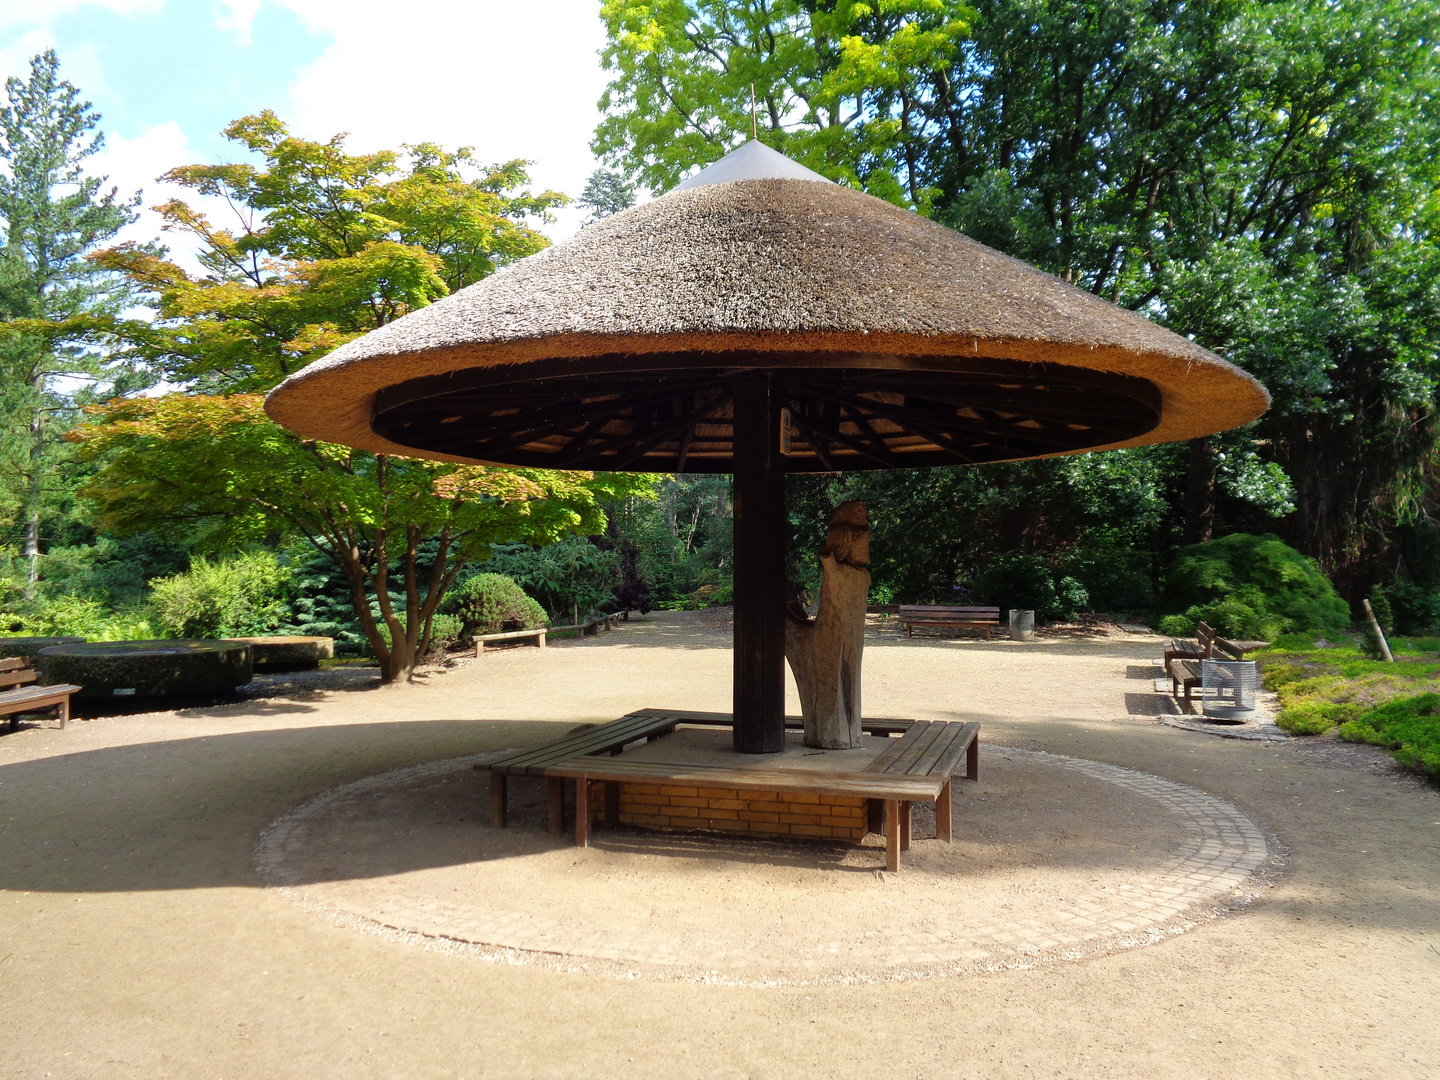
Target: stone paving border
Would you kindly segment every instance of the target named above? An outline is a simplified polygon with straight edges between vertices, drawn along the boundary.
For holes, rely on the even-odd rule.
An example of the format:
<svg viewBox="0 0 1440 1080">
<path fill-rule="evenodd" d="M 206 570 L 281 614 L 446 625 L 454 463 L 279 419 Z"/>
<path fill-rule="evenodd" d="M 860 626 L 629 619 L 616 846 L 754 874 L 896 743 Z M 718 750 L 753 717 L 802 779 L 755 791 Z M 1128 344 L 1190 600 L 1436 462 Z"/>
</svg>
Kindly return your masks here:
<svg viewBox="0 0 1440 1080">
<path fill-rule="evenodd" d="M 497 753 L 438 761 L 370 776 L 321 795 L 274 822 L 256 848 L 256 865 L 267 885 L 331 922 L 434 950 L 480 958 L 499 963 L 618 977 L 745 985 L 804 985 L 905 980 L 1034 967 L 1153 944 L 1249 905 L 1284 863 L 1258 824 L 1230 803 L 1192 787 L 1109 764 L 1030 750 L 996 747 L 992 752 L 1076 772 L 1154 800 L 1179 823 L 1184 838 L 1168 863 L 1098 895 L 1080 896 L 1040 918 L 996 919 L 984 925 L 966 921 L 958 935 L 938 919 L 934 932 L 887 939 L 883 929 L 867 928 L 868 945 L 856 949 L 864 963 L 843 971 L 785 972 L 760 977 L 734 976 L 713 968 L 690 967 L 663 941 L 636 935 L 626 941 L 567 941 L 562 918 L 539 926 L 519 927 L 513 916 L 502 912 L 463 938 L 425 931 L 425 914 L 445 915 L 447 905 L 418 901 L 411 903 L 412 926 L 395 926 L 309 898 L 293 861 L 304 857 L 312 826 L 321 826 L 328 810 L 402 785 L 418 783 L 498 757 Z"/>
</svg>

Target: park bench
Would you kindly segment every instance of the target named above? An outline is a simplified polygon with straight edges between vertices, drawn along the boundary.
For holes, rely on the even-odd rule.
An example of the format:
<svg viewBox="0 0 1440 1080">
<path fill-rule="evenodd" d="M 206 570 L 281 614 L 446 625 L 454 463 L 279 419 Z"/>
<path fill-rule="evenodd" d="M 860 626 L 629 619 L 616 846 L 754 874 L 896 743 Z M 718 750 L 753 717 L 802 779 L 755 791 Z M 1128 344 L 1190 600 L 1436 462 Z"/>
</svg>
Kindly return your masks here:
<svg viewBox="0 0 1440 1080">
<path fill-rule="evenodd" d="M 490 779 L 491 824 L 497 828 L 506 826 L 508 801 L 508 779 L 512 776 L 545 777 L 549 768 L 566 759 L 584 755 L 617 755 L 628 745 L 641 740 L 650 741 L 672 732 L 680 725 L 731 727 L 731 714 L 677 710 L 642 709 L 603 724 L 577 729 L 558 741 L 518 752 L 477 768 L 489 770 Z M 549 830 L 553 833 L 563 833 L 564 779 L 552 779 L 549 785 Z M 866 733 L 880 735 L 904 734 L 914 723 L 908 720 L 874 719 L 862 721 L 862 728 Z M 803 729 L 803 719 L 797 716 L 787 716 L 786 727 L 792 729 Z"/>
<path fill-rule="evenodd" d="M 886 840 L 886 870 L 899 871 L 901 852 L 909 848 L 911 808 L 916 801 L 936 804 L 937 838 L 951 843 L 950 797 L 952 777 L 963 755 L 967 761 L 967 778 L 978 778 L 978 723 L 915 722 L 863 772 L 831 772 L 803 769 L 755 769 L 633 760 L 619 757 L 574 756 L 547 767 L 545 775 L 553 780 L 574 779 L 576 786 L 575 844 L 587 847 L 591 829 L 590 784 L 605 783 L 607 822 L 615 822 L 619 814 L 619 785 L 625 782 L 655 784 L 689 784 L 732 790 L 856 797 L 870 800 L 870 830 L 878 831 L 877 810 L 883 808 L 883 827 Z"/>
<path fill-rule="evenodd" d="M 1219 637 L 1212 628 L 1202 622 L 1197 625 L 1197 637 L 1193 642 L 1174 639 L 1164 655 L 1165 670 L 1172 683 L 1172 696 L 1182 692 L 1187 714 L 1192 710 L 1192 698 L 1194 690 L 1202 685 L 1202 662 L 1207 659 L 1227 659 L 1239 661 L 1244 659 L 1245 647 L 1234 642 Z"/>
<path fill-rule="evenodd" d="M 66 728 L 70 717 L 70 696 L 83 688 L 77 685 L 65 684 L 49 686 L 36 686 L 37 673 L 26 665 L 30 662 L 24 658 L 0 658 L 0 688 L 11 688 L 0 690 L 0 716 L 10 716 L 9 729 L 17 730 L 21 714 L 46 710 L 53 708 L 57 709 L 61 728 Z"/>
<path fill-rule="evenodd" d="M 1000 611 L 999 607 L 964 606 L 904 605 L 899 608 L 898 619 L 905 628 L 907 638 L 913 637 L 913 627 L 984 629 L 988 641 L 992 630 L 1000 626 Z"/>
<path fill-rule="evenodd" d="M 574 624 L 544 628 L 499 632 L 474 636 L 472 640 L 476 646 L 476 658 L 482 657 L 485 644 L 489 642 L 518 641 L 534 637 L 539 648 L 543 649 L 547 647 L 547 634 L 569 631 L 577 632 L 577 640 L 583 641 L 584 636 L 614 629 L 621 619 L 621 614 L 602 615 Z"/>
</svg>

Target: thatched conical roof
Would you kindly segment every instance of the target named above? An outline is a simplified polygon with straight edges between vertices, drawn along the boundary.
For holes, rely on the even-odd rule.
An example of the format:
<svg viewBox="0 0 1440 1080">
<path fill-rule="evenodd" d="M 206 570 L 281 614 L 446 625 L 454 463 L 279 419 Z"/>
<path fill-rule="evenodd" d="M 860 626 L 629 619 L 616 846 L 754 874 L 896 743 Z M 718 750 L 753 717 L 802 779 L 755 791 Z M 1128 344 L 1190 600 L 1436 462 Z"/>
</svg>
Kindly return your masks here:
<svg viewBox="0 0 1440 1080">
<path fill-rule="evenodd" d="M 1253 378 L 1196 344 L 1128 311 L 906 210 L 827 181 L 754 142 L 662 198 L 593 224 L 563 243 L 344 346 L 287 379 L 269 396 L 267 412 L 301 435 L 388 453 L 563 467 L 729 471 L 727 378 L 742 370 L 770 370 L 792 391 L 796 441 L 791 469 L 866 468 L 1012 459 L 1192 438 L 1244 424 L 1264 412 L 1269 396 Z"/>
</svg>

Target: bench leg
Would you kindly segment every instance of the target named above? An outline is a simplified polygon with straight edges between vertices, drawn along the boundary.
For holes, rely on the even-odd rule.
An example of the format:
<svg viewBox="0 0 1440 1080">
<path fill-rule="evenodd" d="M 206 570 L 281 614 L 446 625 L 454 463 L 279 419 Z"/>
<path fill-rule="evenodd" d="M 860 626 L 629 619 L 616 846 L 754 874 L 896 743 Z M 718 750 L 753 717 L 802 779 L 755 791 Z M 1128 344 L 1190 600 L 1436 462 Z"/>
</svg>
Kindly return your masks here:
<svg viewBox="0 0 1440 1080">
<path fill-rule="evenodd" d="M 60 724 L 61 730 L 65 729 L 70 719 L 70 702 L 68 696 L 58 705 Z"/>
<path fill-rule="evenodd" d="M 507 823 L 507 810 L 508 776 L 502 773 L 490 772 L 490 808 L 491 826 L 495 828 L 504 828 Z"/>
<path fill-rule="evenodd" d="M 936 839 L 948 844 L 952 842 L 952 786 L 953 780 L 948 780 L 938 797 L 935 805 Z"/>
<path fill-rule="evenodd" d="M 620 809 L 621 783 L 617 781 L 606 781 L 604 787 L 604 816 L 606 827 L 614 830 L 619 824 Z"/>
<path fill-rule="evenodd" d="M 485 643 L 482 641 L 477 641 L 475 644 L 475 655 L 477 659 L 481 658 L 483 653 Z"/>
<path fill-rule="evenodd" d="M 966 749 L 966 779 L 978 782 L 979 749 L 978 733 Z"/>
<path fill-rule="evenodd" d="M 590 782 L 588 777 L 583 776 L 576 778 L 575 846 L 588 847 L 590 831 Z"/>
<path fill-rule="evenodd" d="M 900 803 L 900 851 L 910 851 L 911 842 L 913 809 L 913 804 L 907 801 Z"/>
<path fill-rule="evenodd" d="M 547 781 L 548 789 L 547 793 L 548 801 L 548 833 L 559 835 L 564 833 L 564 807 L 565 779 L 560 777 L 549 777 Z"/>
<path fill-rule="evenodd" d="M 539 649 L 546 649 L 547 647 L 546 632 L 542 632 L 537 635 L 537 644 Z"/>
<path fill-rule="evenodd" d="M 900 868 L 900 802 L 893 800 L 885 800 L 886 871 L 898 872 Z"/>
<path fill-rule="evenodd" d="M 1192 695 L 1194 684 L 1188 681 L 1184 684 L 1184 701 L 1186 714 L 1193 714 Z"/>
</svg>

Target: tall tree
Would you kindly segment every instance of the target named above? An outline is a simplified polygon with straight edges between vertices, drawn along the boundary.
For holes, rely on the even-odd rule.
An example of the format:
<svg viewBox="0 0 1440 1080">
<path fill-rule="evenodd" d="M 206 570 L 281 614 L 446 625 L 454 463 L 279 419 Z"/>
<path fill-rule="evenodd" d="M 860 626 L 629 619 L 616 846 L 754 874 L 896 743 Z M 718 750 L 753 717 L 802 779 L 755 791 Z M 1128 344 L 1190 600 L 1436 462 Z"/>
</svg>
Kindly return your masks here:
<svg viewBox="0 0 1440 1080">
<path fill-rule="evenodd" d="M 152 531 L 195 539 L 202 547 L 222 551 L 279 537 L 307 542 L 339 568 L 349 586 L 353 609 L 388 681 L 407 678 L 430 643 L 433 616 L 447 589 L 465 563 L 486 557 L 491 542 L 549 543 L 569 534 L 601 532 L 606 525 L 601 501 L 646 494 L 651 479 L 643 474 L 600 474 L 464 466 L 375 455 L 300 439 L 266 418 L 260 395 L 184 395 L 179 393 L 92 407 L 93 423 L 72 433 L 87 455 L 105 463 L 88 492 L 99 506 L 102 525 L 120 532 Z M 433 540 L 429 572 L 421 572 L 421 545 Z"/>
<path fill-rule="evenodd" d="M 203 275 L 194 275 L 152 251 L 124 245 L 95 255 L 96 265 L 123 273 L 152 299 L 157 317 L 111 324 L 133 354 L 193 392 L 97 409 L 77 438 L 103 466 L 90 490 L 106 526 L 121 531 L 198 529 L 198 541 L 214 549 L 281 536 L 306 540 L 338 567 L 349 585 L 351 604 L 388 681 L 408 678 L 429 643 L 433 614 L 462 565 L 487 555 L 490 542 L 550 543 L 569 533 L 600 533 L 605 523 L 598 500 L 644 495 L 651 478 L 445 466 L 302 441 L 264 416 L 258 394 L 331 349 L 480 279 L 549 243 L 530 223 L 568 200 L 555 192 L 529 193 L 524 161 L 482 166 L 467 148 L 452 152 L 426 143 L 399 152 L 350 155 L 341 136 L 322 142 L 297 138 L 269 112 L 232 122 L 225 133 L 261 162 L 189 166 L 168 172 L 166 180 L 227 201 L 238 212 L 233 228 L 224 228 L 181 199 L 159 207 L 167 228 L 200 240 Z M 433 550 L 432 571 L 421 579 L 420 566 Z"/>
<path fill-rule="evenodd" d="M 114 326 L 136 355 L 164 372 L 172 382 L 211 392 L 267 390 L 300 367 L 338 346 L 547 246 L 548 240 L 529 223 L 569 200 L 554 191 L 531 194 L 523 160 L 482 166 L 467 147 L 451 152 L 429 143 L 370 154 L 350 155 L 340 134 L 324 142 L 297 138 L 269 111 L 227 125 L 225 136 L 264 162 L 185 166 L 166 173 L 163 180 L 227 202 L 235 211 L 233 222 L 215 222 L 181 199 L 159 206 L 165 228 L 199 242 L 203 274 L 196 275 L 146 249 L 120 246 L 97 255 L 96 265 L 123 273 L 152 299 L 157 318 Z"/>
<path fill-rule="evenodd" d="M 820 4 L 679 2 L 653 6 L 614 0 L 604 8 L 610 42 L 604 57 L 613 75 L 593 147 L 659 190 L 743 137 L 748 82 L 762 92 L 762 137 L 828 175 L 904 203 L 1122 305 L 1141 310 L 1249 368 L 1273 390 L 1276 408 L 1248 433 L 1193 444 L 1176 490 L 1193 539 L 1207 535 L 1255 494 L 1278 511 L 1278 470 L 1290 473 L 1298 493 L 1282 531 L 1331 570 L 1363 586 L 1397 521 L 1418 520 L 1430 491 L 1440 430 L 1433 420 L 1440 356 L 1435 239 L 1440 97 L 1436 92 L 1440 8 L 1396 0 L 1275 0 L 1197 5 L 1178 0 L 950 0 L 876 5 L 824 0 Z"/>
<path fill-rule="evenodd" d="M 32 598 L 39 572 L 43 515 L 56 475 L 56 459 L 74 391 L 125 375 L 99 354 L 76 343 L 78 327 L 92 317 L 118 314 L 129 292 L 126 280 L 86 260 L 85 256 L 133 220 L 138 198 L 123 201 L 114 187 L 104 191 L 105 179 L 86 175 L 84 163 L 104 145 L 96 114 L 71 83 L 60 78 L 57 54 L 49 51 L 32 58 L 28 80 L 12 77 L 6 81 L 6 104 L 0 111 L 0 326 L 0 471 L 10 512 L 23 523 L 23 555 L 27 565 L 28 591 Z"/>
</svg>

